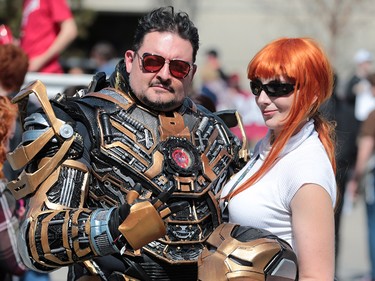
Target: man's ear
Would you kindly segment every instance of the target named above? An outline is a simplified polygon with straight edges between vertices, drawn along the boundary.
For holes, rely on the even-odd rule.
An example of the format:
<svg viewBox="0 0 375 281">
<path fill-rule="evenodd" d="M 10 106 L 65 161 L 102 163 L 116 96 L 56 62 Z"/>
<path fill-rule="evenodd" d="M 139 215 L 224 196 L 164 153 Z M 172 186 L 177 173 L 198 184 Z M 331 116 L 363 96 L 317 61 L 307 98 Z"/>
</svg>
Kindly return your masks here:
<svg viewBox="0 0 375 281">
<path fill-rule="evenodd" d="M 135 52 L 131 50 L 127 50 L 125 53 L 124 59 L 126 66 L 127 72 L 130 73 L 133 65 L 133 63 L 135 59 L 136 54 Z"/>
</svg>

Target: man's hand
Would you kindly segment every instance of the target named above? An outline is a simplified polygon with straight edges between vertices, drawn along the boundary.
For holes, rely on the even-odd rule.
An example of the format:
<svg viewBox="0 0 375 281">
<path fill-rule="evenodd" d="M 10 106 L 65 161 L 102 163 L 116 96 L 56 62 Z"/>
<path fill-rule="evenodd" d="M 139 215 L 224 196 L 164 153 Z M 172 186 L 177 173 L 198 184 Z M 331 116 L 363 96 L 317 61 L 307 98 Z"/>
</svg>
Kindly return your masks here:
<svg viewBox="0 0 375 281">
<path fill-rule="evenodd" d="M 138 183 L 134 189 L 127 194 L 127 203 L 120 206 L 114 214 L 114 220 L 110 220 L 113 223 L 118 220 L 118 230 L 125 239 L 127 244 L 128 244 L 135 250 L 165 235 L 166 231 L 165 222 L 162 220 L 171 214 L 182 210 L 188 206 L 188 202 L 184 201 L 174 203 L 169 206 L 166 203 L 173 193 L 175 188 L 171 183 L 165 191 L 159 194 L 159 196 L 151 200 L 140 200 L 139 197 L 141 187 Z"/>
</svg>

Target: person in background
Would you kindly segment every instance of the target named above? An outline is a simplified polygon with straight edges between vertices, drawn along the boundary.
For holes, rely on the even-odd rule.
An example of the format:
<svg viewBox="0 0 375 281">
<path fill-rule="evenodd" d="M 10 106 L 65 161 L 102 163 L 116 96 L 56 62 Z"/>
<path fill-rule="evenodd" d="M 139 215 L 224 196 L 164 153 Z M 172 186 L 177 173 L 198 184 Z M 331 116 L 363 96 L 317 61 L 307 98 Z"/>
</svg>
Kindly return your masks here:
<svg viewBox="0 0 375 281">
<path fill-rule="evenodd" d="M 14 133 L 16 119 L 18 111 L 16 106 L 12 104 L 7 96 L 0 96 L 0 168 L 0 281 L 11 281 L 13 276 L 22 276 L 26 270 L 26 268 L 23 264 L 17 248 L 17 239 L 16 239 L 19 227 L 19 218 L 17 214 L 17 206 L 16 201 L 9 190 L 6 187 L 7 181 L 2 170 L 6 158 L 6 154 L 9 149 L 9 141 L 12 137 Z M 3 46 L 5 45 L 0 45 L 0 51 Z M 0 52 L 0 59 L 1 57 L 1 50 Z"/>
<path fill-rule="evenodd" d="M 216 112 L 217 111 L 216 108 L 214 101 L 209 97 L 205 95 L 199 94 L 195 94 L 197 95 L 193 95 L 191 98 L 195 103 L 203 106 L 207 109 L 212 112 Z"/>
<path fill-rule="evenodd" d="M 14 149 L 13 142 L 19 142 L 21 138 L 21 129 L 16 121 L 18 113 L 17 106 L 10 103 L 10 96 L 19 90 L 22 84 L 28 68 L 28 58 L 21 48 L 13 45 L 14 39 L 10 30 L 5 24 L 0 25 L 0 118 L 1 122 L 0 127 L 0 223 L 0 281 L 11 280 L 15 276 L 21 276 L 26 272 L 26 268 L 23 264 L 17 248 L 16 238 L 20 221 L 24 214 L 24 200 L 22 199 L 17 202 L 5 185 L 8 181 L 17 177 L 17 172 L 13 171 L 6 159 L 5 155 L 9 148 Z"/>
<path fill-rule="evenodd" d="M 354 117 L 358 122 L 357 133 L 361 122 L 365 120 L 370 112 L 375 108 L 375 99 L 371 92 L 370 84 L 367 78 L 370 73 L 371 73 L 373 64 L 373 54 L 367 50 L 363 49 L 359 49 L 356 53 L 354 57 L 355 68 L 355 72 L 346 85 L 346 89 L 344 97 L 346 101 L 353 107 L 354 111 Z"/>
<path fill-rule="evenodd" d="M 210 71 L 214 71 L 217 72 L 218 75 L 223 81 L 228 82 L 229 75 L 226 74 L 223 69 L 220 59 L 219 52 L 215 49 L 211 49 L 206 52 L 206 62 L 205 66 L 206 66 L 212 70 Z"/>
<path fill-rule="evenodd" d="M 0 43 L 0 97 L 5 97 L 9 100 L 21 89 L 28 69 L 29 63 L 28 57 L 24 51 L 11 40 L 7 44 L 1 45 Z M 21 143 L 23 129 L 18 117 L 15 121 L 14 132 L 11 134 L 11 138 L 9 142 L 9 149 L 14 150 L 20 141 Z M 49 273 L 39 273 L 28 269 L 20 278 L 20 281 L 49 281 Z M 18 176 L 21 170 L 13 170 L 7 160 L 4 160 L 1 168 L 4 178 L 8 181 L 15 180 Z M 16 218 L 21 221 L 24 217 L 25 213 L 25 199 L 16 200 L 15 211 L 17 216 Z M 24 109 L 30 113 L 34 111 L 36 107 L 34 103 L 29 103 L 29 107 Z M 11 107 L 14 109 L 18 112 L 17 107 Z"/>
<path fill-rule="evenodd" d="M 1 45 L 0 43 L 0 96 L 7 97 L 10 99 L 20 90 L 25 78 L 29 64 L 28 58 L 25 52 L 19 47 L 13 44 L 7 44 Z M 22 130 L 21 125 L 17 119 L 16 125 L 15 132 L 10 143 L 10 150 L 15 149 L 17 144 L 21 141 L 22 134 Z M 19 172 L 12 170 L 12 169 L 6 160 L 2 168 L 5 176 L 9 180 L 13 180 L 17 178 Z"/>
<path fill-rule="evenodd" d="M 189 97 L 197 67 L 195 63 L 199 45 L 198 30 L 185 12 L 176 12 L 171 6 L 155 9 L 141 18 L 136 29 L 132 49 L 125 51 L 124 59 L 119 62 L 109 79 L 101 72 L 95 74 L 86 94 L 58 95 L 50 103 L 44 86 L 39 80 L 31 84 L 14 98 L 14 102 L 24 102 L 30 93 L 37 94 L 43 107 L 37 112 L 26 117 L 23 141 L 16 150 L 8 154 L 8 158 L 14 168 L 25 168 L 19 178 L 7 184 L 15 196 L 29 198 L 28 214 L 19 237 L 19 248 L 23 260 L 28 267 L 44 273 L 69 265 L 68 280 L 197 280 L 197 259 L 204 246 L 203 242 L 221 222 L 217 196 L 223 185 L 248 159 L 240 141 L 217 115 L 194 103 Z"/>
<path fill-rule="evenodd" d="M 338 173 L 339 178 L 338 182 L 341 188 L 345 193 L 345 187 L 349 178 L 348 178 L 353 168 L 357 153 L 357 138 L 361 124 L 365 119 L 374 106 L 375 98 L 372 96 L 369 83 L 367 77 L 371 72 L 373 61 L 373 55 L 367 50 L 363 49 L 359 49 L 355 54 L 353 58 L 355 69 L 353 74 L 346 83 L 343 98 L 340 102 L 340 114 L 337 119 L 338 125 L 337 129 L 338 135 L 337 155 Z"/>
<path fill-rule="evenodd" d="M 0 45 L 8 44 L 12 44 L 14 40 L 14 38 L 12 32 L 10 28 L 5 22 L 4 20 L 0 19 Z"/>
<path fill-rule="evenodd" d="M 361 125 L 358 137 L 358 151 L 353 172 L 348 182 L 347 187 L 349 193 L 353 199 L 356 199 L 361 192 L 363 192 L 366 205 L 368 240 L 368 244 L 370 263 L 370 270 L 371 270 L 369 279 L 364 280 L 375 281 L 375 152 L 375 109 L 368 116 L 366 120 Z M 372 94 L 375 96 L 375 73 L 373 73 L 368 76 L 368 81 L 370 82 Z"/>
<path fill-rule="evenodd" d="M 321 116 L 318 109 L 332 94 L 333 75 L 330 63 L 322 49 L 315 41 L 309 38 L 282 38 L 269 43 L 256 54 L 249 64 L 247 74 L 250 81 L 250 87 L 269 130 L 266 136 L 258 142 L 249 163 L 226 184 L 221 195 L 223 212 L 228 212 L 229 222 L 267 230 L 290 244 L 298 255 L 299 280 L 333 280 L 335 268 L 334 245 L 334 208 L 336 200 L 335 161 L 334 140 L 333 142 L 334 127 Z"/>
<path fill-rule="evenodd" d="M 262 138 L 264 137 L 267 132 L 268 128 L 264 125 L 264 121 L 262 116 L 258 109 L 256 104 L 254 95 L 252 95 L 250 91 L 246 91 L 241 87 L 240 82 L 240 78 L 239 74 L 235 73 L 230 75 L 228 79 L 228 88 L 227 99 L 231 101 L 227 103 L 238 111 L 241 116 L 243 122 L 245 133 L 247 137 L 249 144 L 249 149 L 253 149 L 255 144 Z M 236 135 L 240 137 L 241 133 L 238 127 L 236 127 L 231 129 Z"/>
<path fill-rule="evenodd" d="M 62 73 L 64 72 L 59 62 L 59 56 L 77 36 L 78 32 L 76 23 L 66 0 L 24 0 L 22 11 L 22 19 L 20 37 L 20 45 L 30 58 L 29 72 L 55 73 Z"/>
<path fill-rule="evenodd" d="M 214 49 L 212 49 L 206 52 L 205 61 L 200 71 L 202 82 L 200 90 L 200 94 L 209 97 L 215 104 L 216 110 L 222 110 L 230 108 L 235 108 L 230 98 L 228 98 L 228 76 L 223 70 L 220 59 L 218 51 Z"/>
<path fill-rule="evenodd" d="M 23 264 L 17 248 L 17 241 L 16 237 L 19 229 L 19 221 L 21 221 L 25 212 L 23 199 L 16 201 L 10 192 L 6 187 L 8 181 L 16 178 L 18 173 L 12 170 L 6 158 L 6 154 L 9 149 L 15 149 L 14 144 L 20 142 L 22 133 L 20 125 L 17 119 L 18 114 L 18 110 L 17 106 L 12 104 L 10 99 L 13 94 L 19 91 L 26 75 L 28 67 L 28 57 L 22 49 L 14 44 L 14 39 L 10 30 L 5 24 L 0 25 L 0 131 L 0 281 L 11 281 L 16 276 L 23 276 L 27 270 Z"/>
<path fill-rule="evenodd" d="M 118 59 L 116 55 L 116 51 L 114 47 L 111 43 L 107 42 L 100 42 L 96 44 L 95 44 L 91 51 L 91 55 L 90 58 L 93 62 L 94 64 L 95 72 L 102 72 L 106 73 L 107 78 L 108 77 L 112 74 L 115 69 Z"/>
</svg>

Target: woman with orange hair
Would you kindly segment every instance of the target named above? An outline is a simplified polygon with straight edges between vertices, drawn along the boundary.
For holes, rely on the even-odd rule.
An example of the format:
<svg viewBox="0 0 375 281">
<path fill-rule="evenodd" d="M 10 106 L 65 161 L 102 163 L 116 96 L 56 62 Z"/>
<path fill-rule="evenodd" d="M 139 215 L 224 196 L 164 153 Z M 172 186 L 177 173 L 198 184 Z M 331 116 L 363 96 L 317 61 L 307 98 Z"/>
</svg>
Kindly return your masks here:
<svg viewBox="0 0 375 281">
<path fill-rule="evenodd" d="M 299 280 L 333 281 L 334 277 L 334 208 L 336 200 L 335 164 L 333 135 L 334 127 L 320 115 L 318 108 L 332 95 L 333 77 L 331 66 L 321 47 L 314 40 L 307 38 L 281 38 L 270 43 L 258 52 L 248 65 L 248 75 L 250 86 L 268 129 L 267 135 L 257 143 L 250 161 L 225 187 L 222 192 L 223 204 L 229 215 L 229 222 L 267 230 L 288 242 L 297 254 L 299 269 Z"/>
</svg>

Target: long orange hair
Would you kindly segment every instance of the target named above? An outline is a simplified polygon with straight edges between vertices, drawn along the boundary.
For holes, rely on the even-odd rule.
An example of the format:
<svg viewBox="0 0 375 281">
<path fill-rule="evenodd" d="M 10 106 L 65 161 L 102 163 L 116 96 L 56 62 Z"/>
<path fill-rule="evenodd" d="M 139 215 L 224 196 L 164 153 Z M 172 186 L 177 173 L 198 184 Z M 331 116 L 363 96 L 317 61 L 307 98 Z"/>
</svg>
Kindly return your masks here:
<svg viewBox="0 0 375 281">
<path fill-rule="evenodd" d="M 8 97 L 0 96 L 0 179 L 4 178 L 3 170 L 2 172 L 3 165 L 6 159 L 6 154 L 8 151 L 8 144 L 13 132 L 12 129 L 14 129 L 15 123 L 18 113 L 18 108 L 16 105 L 12 104 Z"/>
<path fill-rule="evenodd" d="M 335 150 L 334 139 L 334 125 L 321 116 L 317 109 L 332 95 L 333 87 L 333 72 L 329 60 L 320 46 L 313 40 L 309 38 L 281 38 L 270 43 L 258 52 L 250 62 L 248 66 L 248 78 L 251 80 L 259 78 L 268 79 L 277 78 L 282 76 L 291 82 L 295 83 L 294 97 L 292 107 L 285 121 L 286 121 L 284 128 L 274 141 L 271 150 L 260 169 L 235 190 L 227 196 L 232 197 L 247 189 L 263 176 L 274 164 L 278 156 L 290 138 L 298 129 L 303 122 L 308 119 L 313 118 L 315 127 L 327 153 L 334 171 L 336 172 Z"/>
</svg>

